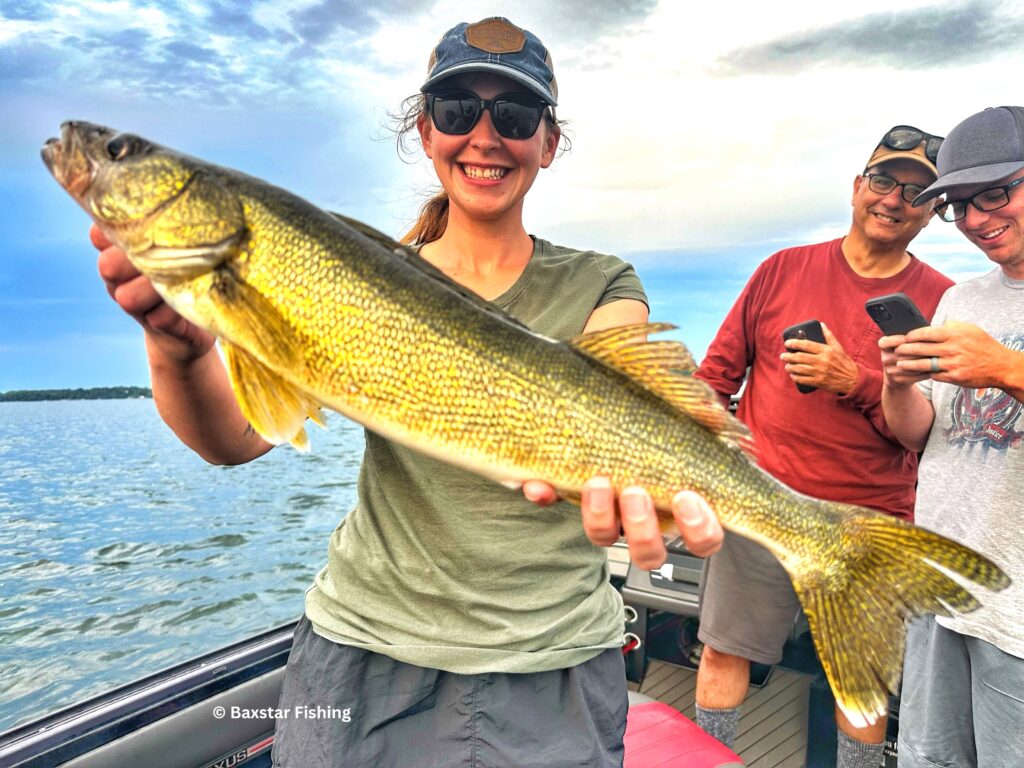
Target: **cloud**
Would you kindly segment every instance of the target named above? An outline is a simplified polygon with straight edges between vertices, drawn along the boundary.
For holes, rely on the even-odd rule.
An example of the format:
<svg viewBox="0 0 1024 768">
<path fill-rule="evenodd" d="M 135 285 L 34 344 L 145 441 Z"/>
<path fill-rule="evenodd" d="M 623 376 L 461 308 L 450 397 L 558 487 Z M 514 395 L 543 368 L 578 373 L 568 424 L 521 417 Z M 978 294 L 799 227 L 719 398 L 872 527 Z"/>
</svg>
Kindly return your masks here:
<svg viewBox="0 0 1024 768">
<path fill-rule="evenodd" d="M 371 52 L 350 46 L 319 51 L 315 45 L 329 41 L 339 29 L 367 33 L 378 26 L 372 12 L 352 3 L 322 3 L 296 11 L 285 5 L 271 14 L 251 3 L 220 0 L 200 5 L 166 3 L 160 7 L 147 5 L 141 0 L 123 0 L 95 7 L 89 0 L 73 0 L 65 4 L 36 5 L 25 2 L 0 5 L 0 20 L 9 22 L 0 41 L 0 81 L 20 92 L 64 94 L 69 88 L 112 96 L 136 94 L 149 99 L 219 105 L 237 105 L 253 97 L 278 102 L 315 101 L 320 94 L 340 89 L 329 73 L 339 63 L 369 69 Z M 391 2 L 394 8 L 410 8 L 411 0 Z"/>
<path fill-rule="evenodd" d="M 591 40 L 607 35 L 614 35 L 627 26 L 643 20 L 654 11 L 658 4 L 657 0 L 594 0 L 590 2 L 577 4 L 565 4 L 544 2 L 545 9 L 535 9 L 544 22 L 543 27 L 537 31 L 545 40 L 547 36 L 543 30 L 556 31 L 560 40 L 582 41 Z"/>
<path fill-rule="evenodd" d="M 11 92 L 61 94 L 71 89 L 112 96 L 135 94 L 166 103 L 184 98 L 195 104 L 237 106 L 254 97 L 279 103 L 330 101 L 340 93 L 374 89 L 382 78 L 398 78 L 409 69 L 408 53 L 403 44 L 406 35 L 422 40 L 416 61 L 421 61 L 444 27 L 458 18 L 432 0 L 384 0 L 371 4 L 347 0 L 291 0 L 257 4 L 241 0 L 209 0 L 205 2 L 122 0 L 104 3 L 87 0 L 42 3 L 29 0 L 0 0 L 0 79 Z M 589 63 L 610 55 L 600 46 L 618 42 L 627 27 L 653 13 L 658 0 L 603 0 L 566 7 L 543 0 L 527 0 L 514 21 L 558 39 L 550 42 L 557 49 L 562 41 L 573 41 Z M 481 7 L 469 20 L 497 11 Z"/>
<path fill-rule="evenodd" d="M 323 42 L 339 31 L 361 34 L 368 34 L 377 28 L 378 22 L 371 13 L 369 7 L 361 3 L 326 0 L 323 3 L 305 8 L 294 12 L 290 15 L 297 35 L 307 44 L 316 45 Z"/>
<path fill-rule="evenodd" d="M 39 21 L 53 17 L 53 12 L 46 3 L 29 0 L 4 0 L 0 5 L 0 16 L 6 19 L 21 21 Z"/>
<path fill-rule="evenodd" d="M 27 84 L 42 81 L 53 74 L 53 64 L 61 54 L 57 46 L 41 43 L 22 43 L 0 47 L 0 83 Z"/>
<path fill-rule="evenodd" d="M 281 35 L 273 33 L 255 19 L 253 15 L 252 2 L 212 2 L 210 8 L 207 23 L 210 29 L 217 30 L 219 34 L 234 38 L 245 38 L 252 41 L 263 42 L 275 39 L 279 42 L 284 42 L 293 37 L 287 34 Z"/>
<path fill-rule="evenodd" d="M 1007 5 L 995 0 L 974 0 L 962 6 L 938 5 L 905 11 L 878 13 L 844 21 L 828 26 L 796 33 L 761 44 L 736 49 L 718 58 L 713 74 L 728 76 L 755 74 L 767 75 L 790 74 L 813 67 L 883 65 L 898 69 L 922 69 L 932 67 L 939 61 L 944 66 L 971 64 L 1003 56 L 1019 48 L 1019 40 L 1024 34 L 1024 18 Z"/>
</svg>

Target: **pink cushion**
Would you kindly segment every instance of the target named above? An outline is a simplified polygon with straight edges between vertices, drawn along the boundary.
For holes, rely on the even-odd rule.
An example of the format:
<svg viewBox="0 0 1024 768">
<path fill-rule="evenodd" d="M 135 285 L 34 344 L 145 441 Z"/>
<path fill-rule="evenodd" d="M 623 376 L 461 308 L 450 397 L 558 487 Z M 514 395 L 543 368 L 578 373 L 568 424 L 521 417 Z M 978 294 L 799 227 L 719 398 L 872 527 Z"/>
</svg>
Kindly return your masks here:
<svg viewBox="0 0 1024 768">
<path fill-rule="evenodd" d="M 625 753 L 624 768 L 667 768 L 671 766 L 684 766 L 688 768 L 738 768 L 743 765 L 741 758 L 727 747 L 706 733 L 693 722 L 675 709 L 661 702 L 654 701 L 629 706 L 625 739 Z"/>
</svg>

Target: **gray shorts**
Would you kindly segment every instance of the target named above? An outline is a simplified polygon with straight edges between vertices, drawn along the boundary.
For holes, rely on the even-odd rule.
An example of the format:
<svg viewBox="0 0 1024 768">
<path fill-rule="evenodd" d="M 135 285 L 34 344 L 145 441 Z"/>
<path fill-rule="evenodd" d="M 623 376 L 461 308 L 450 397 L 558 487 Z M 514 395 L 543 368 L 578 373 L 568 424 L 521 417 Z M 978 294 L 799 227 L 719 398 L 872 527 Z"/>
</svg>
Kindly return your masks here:
<svg viewBox="0 0 1024 768">
<path fill-rule="evenodd" d="M 906 651 L 899 717 L 898 763 L 901 768 L 998 768 L 1024 765 L 1024 659 L 1006 653 L 990 643 L 943 628 L 930 615 L 912 622 L 908 627 Z"/>
<path fill-rule="evenodd" d="M 697 639 L 715 650 L 765 664 L 775 664 L 781 660 L 783 648 L 802 610 L 789 577 L 776 558 L 766 549 L 750 540 L 727 531 L 721 550 L 709 558 L 702 576 L 700 588 L 700 623 Z"/>
<path fill-rule="evenodd" d="M 366 650 L 337 644 L 316 634 L 305 616 L 299 623 L 285 673 L 272 756 L 274 768 L 501 768 L 622 767 L 627 700 L 623 655 L 619 649 L 611 649 L 576 667 L 530 674 L 495 673 L 464 675 L 414 666 Z"/>
</svg>

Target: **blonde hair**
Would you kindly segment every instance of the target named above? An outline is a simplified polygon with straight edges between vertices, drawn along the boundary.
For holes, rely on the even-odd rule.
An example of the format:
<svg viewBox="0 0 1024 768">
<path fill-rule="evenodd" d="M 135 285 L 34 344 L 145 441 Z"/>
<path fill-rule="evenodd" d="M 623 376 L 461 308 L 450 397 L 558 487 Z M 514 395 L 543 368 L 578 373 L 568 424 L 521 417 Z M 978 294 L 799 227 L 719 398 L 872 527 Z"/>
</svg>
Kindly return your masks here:
<svg viewBox="0 0 1024 768">
<path fill-rule="evenodd" d="M 407 245 L 419 246 L 439 239 L 444 233 L 448 223 L 449 201 L 447 193 L 441 189 L 426 200 L 420 208 L 417 219 L 409 230 L 401 237 L 400 242 Z M 409 138 L 417 135 L 417 121 L 427 108 L 427 99 L 425 94 L 419 93 L 405 99 L 402 103 L 400 113 L 390 115 L 393 123 L 392 129 L 396 136 L 396 145 L 398 153 L 403 160 L 416 157 L 416 151 L 409 146 Z M 563 128 L 568 122 L 554 118 L 553 112 L 549 109 L 545 112 L 546 124 L 557 126 L 562 130 L 558 155 L 571 149 L 571 141 Z"/>
</svg>

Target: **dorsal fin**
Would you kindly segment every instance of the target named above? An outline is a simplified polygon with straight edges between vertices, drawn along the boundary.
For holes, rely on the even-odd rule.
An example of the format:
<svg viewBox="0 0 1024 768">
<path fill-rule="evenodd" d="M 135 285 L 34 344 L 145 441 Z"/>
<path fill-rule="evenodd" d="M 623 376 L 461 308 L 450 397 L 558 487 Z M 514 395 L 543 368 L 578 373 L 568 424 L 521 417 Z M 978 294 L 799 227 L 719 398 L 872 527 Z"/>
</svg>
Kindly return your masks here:
<svg viewBox="0 0 1024 768">
<path fill-rule="evenodd" d="M 722 404 L 714 390 L 703 381 L 692 376 L 697 366 L 691 353 L 680 341 L 645 341 L 646 334 L 672 330 L 676 327 L 667 323 L 643 323 L 612 328 L 585 334 L 572 340 L 572 346 L 607 365 L 621 371 L 713 433 L 730 446 L 737 447 L 754 457 L 753 440 L 748 428 L 732 416 Z"/>
<path fill-rule="evenodd" d="M 441 284 L 478 308 L 485 311 L 534 335 L 540 335 L 520 321 L 471 290 L 453 280 L 441 270 L 429 262 L 412 247 L 399 243 L 385 234 L 362 222 L 334 212 L 328 212 L 335 218 L 357 232 L 387 249 L 394 255 L 433 280 Z"/>
</svg>

